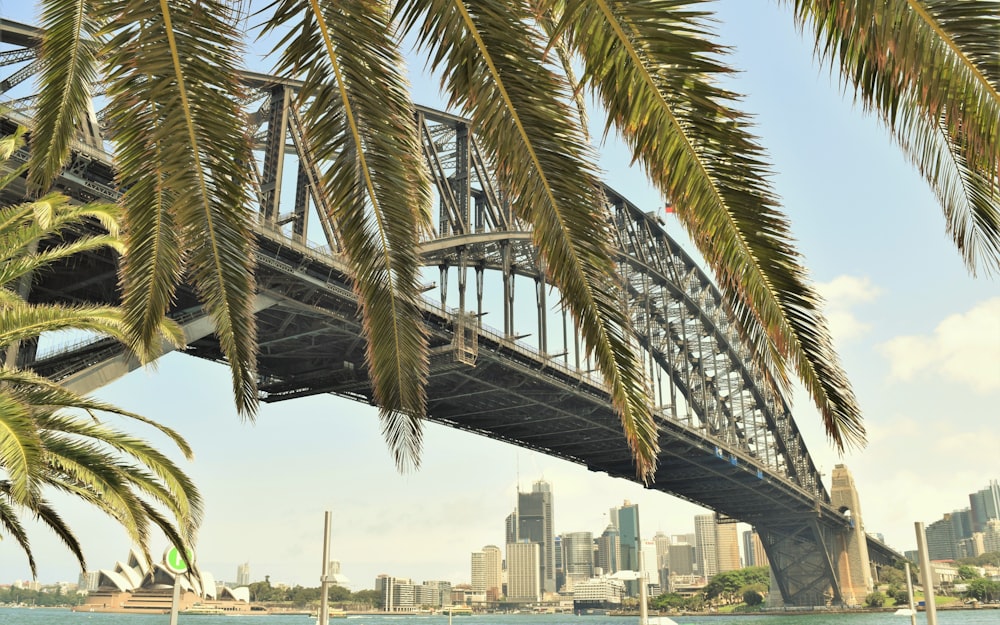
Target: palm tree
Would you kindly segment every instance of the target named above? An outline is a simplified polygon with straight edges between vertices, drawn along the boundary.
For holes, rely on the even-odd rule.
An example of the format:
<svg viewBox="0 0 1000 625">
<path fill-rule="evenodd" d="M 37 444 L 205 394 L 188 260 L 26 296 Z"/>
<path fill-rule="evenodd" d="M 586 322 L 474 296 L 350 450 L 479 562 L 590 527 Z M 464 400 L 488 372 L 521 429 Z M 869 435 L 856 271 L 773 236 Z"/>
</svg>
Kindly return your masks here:
<svg viewBox="0 0 1000 625">
<path fill-rule="evenodd" d="M 117 415 L 149 425 L 166 435 L 189 460 L 193 451 L 175 431 L 108 403 L 78 395 L 44 377 L 10 365 L 10 359 L 0 367 L 0 473 L 0 535 L 11 535 L 26 553 L 33 576 L 38 572 L 22 517 L 29 514 L 51 529 L 77 558 L 82 570 L 87 569 L 82 549 L 69 524 L 59 515 L 45 493 L 56 492 L 82 499 L 115 519 L 148 557 L 151 527 L 159 527 L 169 540 L 183 550 L 191 545 L 201 518 L 201 498 L 196 487 L 175 462 L 143 440 L 101 422 L 99 413 Z M 83 331 L 125 340 L 122 315 L 118 308 L 80 305 L 44 305 L 27 303 L 19 292 L 21 283 L 35 272 L 73 254 L 109 247 L 121 249 L 118 233 L 119 207 L 112 205 L 72 205 L 63 195 L 51 194 L 30 202 L 0 208 L 0 354 L 15 350 L 21 342 L 38 339 L 44 332 Z M 0 159 L 7 159 L 21 142 L 21 132 L 0 141 Z M 178 325 L 167 322 L 160 324 L 160 335 L 179 345 L 183 341 Z M 7 173 L 0 182 L 0 190 L 25 171 L 23 167 Z M 84 227 L 87 223 L 104 225 L 106 232 Z M 147 351 L 139 355 L 148 361 L 158 354 Z"/>
<path fill-rule="evenodd" d="M 718 78 L 731 71 L 710 27 L 711 14 L 703 1 L 651 0 L 276 0 L 256 13 L 265 33 L 279 36 L 277 70 L 304 80 L 300 104 L 309 142 L 327 167 L 322 181 L 362 308 L 369 368 L 386 438 L 401 465 L 417 460 L 427 367 L 426 342 L 417 312 L 418 234 L 429 226 L 429 194 L 399 47 L 407 34 L 417 39 L 452 106 L 471 119 L 520 218 L 530 223 L 551 283 L 558 287 L 606 383 L 642 477 L 649 477 L 656 463 L 656 434 L 613 274 L 613 259 L 593 154 L 582 125 L 578 94 L 590 91 L 676 213 L 716 276 L 759 363 L 771 371 L 779 387 L 798 377 L 817 405 L 831 441 L 839 448 L 865 441 L 861 412 L 832 344 L 819 304 L 769 182 L 766 154 L 735 103 L 739 96 L 718 86 Z M 130 250 L 121 272 L 130 343 L 148 345 L 185 268 L 214 319 L 223 350 L 231 365 L 237 407 L 251 417 L 255 410 L 251 246 L 250 143 L 240 126 L 238 73 L 245 36 L 236 4 L 215 0 L 43 0 L 44 70 L 33 143 L 31 182 L 44 189 L 63 164 L 92 79 L 103 77 L 109 99 L 107 120 L 117 152 Z M 998 0 L 795 0 L 798 26 L 815 34 L 819 56 L 838 69 L 863 103 L 880 115 L 938 194 L 955 240 L 971 269 L 995 270 L 1000 262 L 1000 65 L 996 43 Z"/>
</svg>

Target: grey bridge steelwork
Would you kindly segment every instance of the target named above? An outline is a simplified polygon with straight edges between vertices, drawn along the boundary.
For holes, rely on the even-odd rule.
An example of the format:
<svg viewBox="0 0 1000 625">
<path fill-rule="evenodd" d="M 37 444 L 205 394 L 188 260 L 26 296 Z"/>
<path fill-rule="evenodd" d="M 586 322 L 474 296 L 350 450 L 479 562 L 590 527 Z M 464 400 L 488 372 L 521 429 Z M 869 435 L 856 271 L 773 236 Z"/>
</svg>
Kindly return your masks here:
<svg viewBox="0 0 1000 625">
<path fill-rule="evenodd" d="M 618 265 L 629 294 L 628 304 L 655 403 L 661 450 L 653 488 L 715 510 L 720 519 L 750 523 L 761 535 L 782 604 L 800 606 L 852 603 L 861 599 L 845 593 L 843 547 L 855 522 L 831 501 L 785 401 L 751 359 L 721 295 L 711 281 L 665 232 L 655 215 L 645 213 L 612 189 L 605 190 L 618 239 Z M 573 461 L 612 476 L 635 480 L 634 463 L 601 381 L 580 356 L 579 342 L 563 310 L 553 312 L 529 228 L 514 216 L 466 119 L 418 106 L 415 116 L 440 207 L 436 235 L 422 245 L 424 263 L 440 272 L 440 304 L 426 299 L 423 311 L 432 344 L 427 419 Z M 244 102 L 257 140 L 260 216 L 257 253 L 260 397 L 268 403 L 327 392 L 371 403 L 356 301 L 339 256 L 336 230 L 323 216 L 325 199 L 316 192 L 318 171 L 299 121 L 295 81 L 259 74 L 245 74 L 253 95 Z M 40 277 L 32 287 L 33 300 L 118 302 L 115 258 L 91 253 Z M 95 109 L 84 123 L 70 162 L 56 186 L 80 201 L 117 199 L 111 155 L 105 152 L 100 134 L 101 112 Z M 59 380 L 76 380 L 115 359 L 127 359 L 113 342 L 98 341 L 51 354 L 27 352 L 30 366 Z M 5 93 L 32 74 L 40 30 L 0 19 L 0 64 L 17 67 L 0 85 Z M 221 353 L 192 292 L 183 291 L 170 314 L 186 325 L 190 355 L 221 362 Z M 515 323 L 517 279 L 528 280 L 534 291 L 534 346 L 524 343 Z M 18 123 L 30 126 L 33 95 L 10 100 L 1 123 L 6 134 Z M 872 565 L 888 563 L 899 556 L 881 542 L 866 539 Z M 504 328 L 495 332 L 482 323 L 498 291 Z M 308 226 L 318 226 L 325 245 L 319 246 L 308 235 Z M 287 165 L 296 165 L 293 184 L 284 184 Z M 19 200 L 24 188 L 8 192 L 5 201 Z M 487 278 L 499 278 L 499 287 L 490 290 Z M 447 306 L 449 295 L 459 300 L 456 309 Z"/>
</svg>

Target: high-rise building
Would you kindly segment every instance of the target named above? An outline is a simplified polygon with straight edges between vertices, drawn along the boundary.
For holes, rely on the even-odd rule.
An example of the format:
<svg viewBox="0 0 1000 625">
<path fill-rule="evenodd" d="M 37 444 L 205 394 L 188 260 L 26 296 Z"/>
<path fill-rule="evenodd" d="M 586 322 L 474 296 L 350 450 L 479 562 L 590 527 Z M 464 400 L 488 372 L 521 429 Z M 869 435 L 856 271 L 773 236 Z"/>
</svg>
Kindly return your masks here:
<svg viewBox="0 0 1000 625">
<path fill-rule="evenodd" d="M 695 570 L 696 556 L 696 551 L 695 546 L 685 543 L 678 543 L 670 545 L 670 572 L 677 575 L 693 575 Z"/>
<path fill-rule="evenodd" d="M 657 565 L 657 549 L 655 541 L 651 540 L 642 540 L 640 544 L 641 556 L 641 566 L 643 573 L 643 577 L 647 584 L 647 596 L 654 597 L 660 594 L 660 590 L 659 575 Z"/>
<path fill-rule="evenodd" d="M 740 553 L 737 526 L 735 521 L 728 521 L 723 523 L 716 522 L 716 538 L 717 572 L 721 573 L 740 569 Z"/>
<path fill-rule="evenodd" d="M 502 569 L 503 557 L 501 550 L 496 545 L 487 545 L 482 549 L 485 556 L 485 589 L 487 600 L 492 601 L 496 601 L 500 599 L 502 595 L 503 579 L 503 573 Z"/>
<path fill-rule="evenodd" d="M 1000 519 L 1000 483 L 996 480 L 991 480 L 985 489 L 969 495 L 972 531 L 976 532 L 984 531 L 988 520 L 992 518 Z"/>
<path fill-rule="evenodd" d="M 609 524 L 600 537 L 597 538 L 597 566 L 601 568 L 603 573 L 609 575 L 621 570 L 620 557 L 620 542 L 618 530 L 614 524 Z"/>
<path fill-rule="evenodd" d="M 556 592 L 556 584 L 555 549 L 553 527 L 553 496 L 550 483 L 540 480 L 533 483 L 531 492 L 518 492 L 517 506 L 514 512 L 507 520 L 506 527 L 508 544 L 515 544 L 528 541 L 538 544 L 540 548 L 540 558 L 539 562 L 541 586 L 544 592 Z"/>
<path fill-rule="evenodd" d="M 471 584 L 473 593 L 481 593 L 485 595 L 486 591 L 486 555 L 483 551 L 471 552 Z"/>
<path fill-rule="evenodd" d="M 970 538 L 973 532 L 972 527 L 972 521 L 971 508 L 967 508 L 960 510 L 956 510 L 951 513 L 951 520 L 956 541 L 959 541 L 963 539 Z"/>
<path fill-rule="evenodd" d="M 696 543 L 696 555 L 699 575 L 710 578 L 719 572 L 717 551 L 715 514 L 710 514 L 696 515 L 694 519 Z"/>
<path fill-rule="evenodd" d="M 566 577 L 566 584 L 567 588 L 579 581 L 587 580 L 594 576 L 594 563 L 593 534 L 589 532 L 573 532 L 562 535 L 563 564 Z"/>
<path fill-rule="evenodd" d="M 768 566 L 768 560 L 760 537 L 754 530 L 748 530 L 743 533 L 744 566 Z"/>
<path fill-rule="evenodd" d="M 612 510 L 611 516 L 619 532 L 620 550 L 620 570 L 639 571 L 639 553 L 641 536 L 640 532 L 638 504 L 631 504 L 627 499 L 621 507 Z M 629 596 L 638 596 L 639 586 L 635 581 L 630 580 L 625 582 Z"/>
<path fill-rule="evenodd" d="M 511 602 L 540 602 L 542 589 L 540 575 L 541 548 L 538 543 L 526 541 L 518 543 L 511 543 L 507 545 L 507 573 L 508 577 L 507 590 L 507 599 Z"/>
<path fill-rule="evenodd" d="M 669 568 L 669 548 L 672 543 L 671 538 L 661 531 L 657 531 L 653 538 L 656 548 L 656 570 L 658 571 Z"/>
<path fill-rule="evenodd" d="M 1000 552 L 1000 519 L 989 519 L 986 524 L 983 534 L 983 539 L 984 553 Z"/>
<path fill-rule="evenodd" d="M 246 562 L 237 566 L 236 581 L 236 587 L 248 586 L 250 583 L 250 569 L 249 562 Z"/>
<path fill-rule="evenodd" d="M 957 556 L 957 543 L 950 514 L 945 514 L 943 518 L 926 526 L 925 533 L 928 553 L 931 560 L 954 560 Z"/>
</svg>

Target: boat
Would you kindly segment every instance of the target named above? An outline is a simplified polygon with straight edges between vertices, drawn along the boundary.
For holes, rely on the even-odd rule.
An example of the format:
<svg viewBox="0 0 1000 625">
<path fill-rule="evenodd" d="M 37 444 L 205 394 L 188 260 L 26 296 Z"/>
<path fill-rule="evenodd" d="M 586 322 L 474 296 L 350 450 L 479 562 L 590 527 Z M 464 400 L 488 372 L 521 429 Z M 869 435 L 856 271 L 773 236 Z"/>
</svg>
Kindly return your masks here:
<svg viewBox="0 0 1000 625">
<path fill-rule="evenodd" d="M 196 603 L 189 607 L 178 611 L 180 614 L 191 615 L 225 615 L 233 613 L 220 607 Z"/>
<path fill-rule="evenodd" d="M 328 618 L 347 618 L 348 615 L 346 611 L 338 608 L 328 608 Z M 310 618 L 317 619 L 317 621 L 320 614 L 318 610 L 310 615 Z"/>
<path fill-rule="evenodd" d="M 894 615 L 903 616 L 912 616 L 914 613 L 914 611 L 908 608 L 898 608 L 894 613 Z"/>
<path fill-rule="evenodd" d="M 467 615 L 471 615 L 473 613 L 471 607 L 462 605 L 457 605 L 453 606 L 442 607 L 442 614 L 453 616 Z"/>
</svg>

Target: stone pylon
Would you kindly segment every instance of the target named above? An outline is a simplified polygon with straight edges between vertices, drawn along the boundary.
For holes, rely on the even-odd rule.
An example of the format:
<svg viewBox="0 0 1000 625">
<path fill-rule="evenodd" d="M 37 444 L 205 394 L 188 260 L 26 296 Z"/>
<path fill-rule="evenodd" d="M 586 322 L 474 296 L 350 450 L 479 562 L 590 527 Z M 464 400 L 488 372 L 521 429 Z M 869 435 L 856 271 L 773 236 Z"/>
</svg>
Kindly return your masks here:
<svg viewBox="0 0 1000 625">
<path fill-rule="evenodd" d="M 834 467 L 832 475 L 832 485 L 830 495 L 831 503 L 852 520 L 850 530 L 843 533 L 838 533 L 837 540 L 840 544 L 834 545 L 832 550 L 835 555 L 834 565 L 836 569 L 842 598 L 847 605 L 861 605 L 873 586 L 867 542 L 862 516 L 860 503 L 851 472 L 843 465 L 839 464 Z"/>
</svg>

